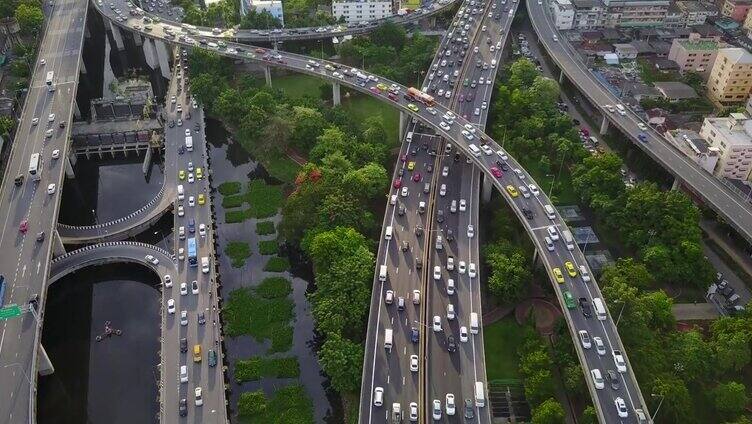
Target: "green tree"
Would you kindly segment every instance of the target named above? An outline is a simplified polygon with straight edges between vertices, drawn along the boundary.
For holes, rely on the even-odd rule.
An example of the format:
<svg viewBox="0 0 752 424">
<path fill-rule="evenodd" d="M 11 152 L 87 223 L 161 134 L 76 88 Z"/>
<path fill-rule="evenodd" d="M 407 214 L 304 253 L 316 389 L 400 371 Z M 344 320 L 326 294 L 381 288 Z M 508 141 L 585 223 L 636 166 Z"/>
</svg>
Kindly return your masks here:
<svg viewBox="0 0 752 424">
<path fill-rule="evenodd" d="M 242 96 L 237 90 L 228 87 L 221 91 L 214 101 L 213 107 L 212 109 L 215 115 L 225 118 L 233 125 L 238 125 L 245 115 L 245 110 L 239 106 L 242 102 Z"/>
<path fill-rule="evenodd" d="M 337 127 L 328 127 L 316 138 L 316 143 L 311 149 L 309 155 L 309 159 L 314 162 L 319 163 L 327 156 L 333 153 L 338 152 L 344 153 L 348 150 L 348 145 L 353 144 L 353 140 L 349 139 L 342 130 Z"/>
<path fill-rule="evenodd" d="M 317 138 L 324 130 L 328 126 L 320 112 L 314 109 L 304 107 L 294 106 L 292 115 L 293 129 L 290 140 L 293 145 L 307 152 L 314 145 Z"/>
<path fill-rule="evenodd" d="M 597 414 L 593 406 L 589 404 L 583 411 L 578 424 L 598 424 Z"/>
<path fill-rule="evenodd" d="M 289 121 L 278 113 L 275 113 L 269 118 L 267 123 L 263 130 L 263 139 L 267 141 L 265 144 L 267 153 L 276 152 L 282 152 L 287 148 L 292 131 L 292 126 Z"/>
<path fill-rule="evenodd" d="M 220 93 L 224 92 L 227 87 L 227 82 L 223 79 L 218 79 L 216 76 L 209 73 L 202 73 L 194 76 L 191 80 L 191 88 L 193 95 L 200 103 L 208 108 L 208 109 L 213 110 L 214 101 L 219 97 Z"/>
<path fill-rule="evenodd" d="M 528 261 L 523 251 L 519 248 L 513 247 L 507 241 L 490 245 L 486 249 L 486 263 L 491 270 L 488 280 L 489 289 L 493 295 L 503 302 L 508 303 L 514 302 L 519 299 L 524 292 L 531 279 L 532 275 L 528 265 Z"/>
<path fill-rule="evenodd" d="M 746 392 L 746 388 L 744 384 L 733 381 L 718 384 L 711 392 L 712 399 L 717 410 L 724 416 L 730 418 L 734 418 L 743 413 L 749 399 Z"/>
<path fill-rule="evenodd" d="M 702 334 L 699 331 L 693 330 L 685 332 L 674 332 L 669 335 L 667 344 L 671 350 L 669 356 L 674 362 L 674 368 L 678 374 L 688 381 L 703 381 L 711 375 L 715 361 L 713 349 L 703 338 Z"/>
<path fill-rule="evenodd" d="M 532 411 L 532 415 L 531 419 L 533 424 L 561 424 L 564 420 L 565 413 L 561 404 L 554 398 L 547 399 Z"/>
<path fill-rule="evenodd" d="M 752 323 L 749 317 L 745 315 L 738 317 L 722 317 L 712 322 L 710 327 L 711 339 L 711 345 L 715 349 L 715 353 L 717 358 L 717 366 L 724 372 L 733 372 L 740 371 L 749 364 L 752 357 L 752 352 L 750 346 L 752 339 Z"/>
<path fill-rule="evenodd" d="M 40 7 L 36 5 L 23 4 L 19 4 L 15 11 L 15 17 L 19 24 L 20 29 L 22 33 L 35 35 L 38 34 L 44 21 L 44 15 Z"/>
<path fill-rule="evenodd" d="M 400 52 L 404 46 L 407 40 L 407 35 L 403 26 L 387 21 L 382 24 L 371 33 L 370 38 L 376 45 L 381 46 L 389 47 L 393 48 L 395 52 Z"/>
<path fill-rule="evenodd" d="M 238 411 L 241 416 L 251 416 L 263 413 L 267 407 L 267 400 L 263 390 L 259 390 L 255 391 L 241 393 L 238 403 Z"/>
<path fill-rule="evenodd" d="M 513 89 L 524 89 L 530 87 L 538 76 L 540 75 L 535 66 L 529 59 L 519 59 L 512 63 L 509 69 L 509 74 L 508 85 Z"/>
<path fill-rule="evenodd" d="M 608 285 L 612 281 L 616 279 L 629 282 L 629 284 L 640 289 L 645 289 L 653 286 L 655 282 L 653 277 L 644 265 L 633 258 L 621 258 L 613 265 L 605 268 L 600 279 L 601 284 Z"/>
<path fill-rule="evenodd" d="M 554 396 L 554 386 L 552 374 L 548 369 L 541 369 L 525 378 L 524 382 L 525 390 L 525 397 L 534 409 L 547 399 Z"/>
<path fill-rule="evenodd" d="M 602 212 L 608 212 L 612 211 L 615 203 L 624 191 L 624 184 L 620 175 L 621 168 L 623 163 L 619 157 L 612 153 L 585 158 L 581 164 L 575 166 L 572 172 L 572 186 L 580 195 L 583 201 L 587 203 L 597 211 Z"/>
<path fill-rule="evenodd" d="M 4 136 L 8 135 L 10 131 L 14 126 L 14 120 L 10 117 L 6 116 L 2 116 L 1 118 L 0 116 L 0 135 Z"/>
<path fill-rule="evenodd" d="M 363 202 L 373 200 L 385 194 L 389 183 L 389 178 L 383 166 L 375 163 L 370 163 L 360 168 L 349 172 L 343 177 L 343 184 L 345 188 L 349 193 L 351 197 L 361 200 Z"/>
<path fill-rule="evenodd" d="M 308 246 L 306 251 L 311 258 L 314 266 L 317 272 L 328 272 L 330 266 L 338 260 L 343 257 L 359 250 L 366 246 L 366 238 L 361 234 L 352 228 L 339 227 L 317 235 Z"/>
<path fill-rule="evenodd" d="M 692 410 L 692 400 L 686 385 L 683 381 L 672 375 L 668 374 L 662 374 L 655 378 L 652 388 L 652 392 L 658 396 L 663 398 L 661 413 L 665 418 L 667 422 L 686 423 L 693 421 Z"/>
<path fill-rule="evenodd" d="M 251 8 L 245 16 L 241 19 L 240 28 L 245 29 L 269 29 L 282 28 L 282 24 L 280 20 L 271 15 L 272 14 L 265 10 L 259 12 L 255 8 Z"/>
<path fill-rule="evenodd" d="M 552 79 L 538 75 L 529 90 L 530 95 L 533 96 L 534 102 L 540 105 L 547 105 L 549 106 L 554 104 L 559 100 L 560 90 L 557 82 Z"/>
</svg>

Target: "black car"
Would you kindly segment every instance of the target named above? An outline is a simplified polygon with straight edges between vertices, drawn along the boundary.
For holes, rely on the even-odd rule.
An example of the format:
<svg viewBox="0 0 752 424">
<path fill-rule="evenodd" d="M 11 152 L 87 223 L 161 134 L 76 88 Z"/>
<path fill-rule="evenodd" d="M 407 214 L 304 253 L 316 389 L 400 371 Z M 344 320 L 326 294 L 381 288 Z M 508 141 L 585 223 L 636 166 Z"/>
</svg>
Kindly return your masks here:
<svg viewBox="0 0 752 424">
<path fill-rule="evenodd" d="M 198 291 L 199 289 L 198 284 L 196 280 L 193 280 L 191 284 L 192 291 Z"/>
<path fill-rule="evenodd" d="M 411 342 L 414 343 L 418 343 L 419 339 L 419 332 L 417 328 L 416 327 L 412 327 L 411 330 Z"/>
<path fill-rule="evenodd" d="M 423 263 L 421 258 L 416 258 L 416 269 L 420 270 L 422 267 Z"/>
<path fill-rule="evenodd" d="M 606 371 L 606 379 L 609 383 L 610 385 L 613 390 L 619 390 L 620 386 L 620 382 L 617 374 L 614 370 L 610 369 Z"/>
<path fill-rule="evenodd" d="M 423 227 L 420 225 L 416 225 L 415 230 L 415 235 L 418 237 L 422 236 L 423 232 Z"/>
<path fill-rule="evenodd" d="M 39 295 L 37 294 L 33 294 L 29 299 L 28 304 L 36 310 L 38 306 L 39 299 Z"/>
<path fill-rule="evenodd" d="M 450 352 L 455 352 L 457 349 L 456 343 L 453 335 L 449 335 L 447 339 L 447 351 Z"/>
<path fill-rule="evenodd" d="M 185 416 L 187 415 L 187 400 L 184 398 L 179 400 L 179 415 L 184 417 Z"/>
<path fill-rule="evenodd" d="M 406 210 L 405 206 L 404 205 L 400 205 L 398 209 L 398 214 L 399 216 L 403 216 L 405 214 Z"/>
<path fill-rule="evenodd" d="M 443 223 L 444 221 L 444 215 L 443 210 L 438 210 L 437 213 L 437 222 L 439 223 Z"/>
<path fill-rule="evenodd" d="M 410 153 L 411 153 L 412 156 L 417 156 L 417 148 L 413 148 Z"/>
<path fill-rule="evenodd" d="M 454 158 L 454 162 L 459 162 L 460 158 L 460 154 L 459 153 L 455 153 Z"/>
<path fill-rule="evenodd" d="M 16 176 L 14 182 L 15 185 L 18 186 L 22 185 L 24 180 L 24 175 L 22 174 L 20 174 Z"/>
<path fill-rule="evenodd" d="M 405 240 L 403 240 L 401 246 L 402 251 L 408 251 L 410 246 L 409 247 L 409 242 Z"/>
<path fill-rule="evenodd" d="M 180 341 L 180 349 L 181 353 L 183 353 L 187 352 L 188 348 L 187 342 L 187 338 L 181 338 Z"/>
<path fill-rule="evenodd" d="M 198 324 L 200 325 L 204 325 L 206 321 L 204 312 L 199 312 L 197 318 L 198 316 Z"/>
<path fill-rule="evenodd" d="M 169 127 L 172 128 L 175 126 L 175 121 L 173 120 L 172 119 L 169 123 Z"/>
<path fill-rule="evenodd" d="M 509 171 L 509 166 L 505 163 L 503 162 L 500 166 L 503 171 Z"/>
<path fill-rule="evenodd" d="M 431 164 L 430 164 L 426 166 L 426 172 L 428 173 L 432 173 L 433 169 L 433 165 Z"/>
<path fill-rule="evenodd" d="M 534 216 L 533 212 L 530 209 L 526 208 L 522 208 L 523 215 L 529 220 L 532 220 Z"/>
<path fill-rule="evenodd" d="M 583 314 L 586 318 L 588 318 L 592 317 L 592 312 L 591 307 L 589 302 L 586 298 L 582 297 L 580 298 L 579 299 L 579 304 Z"/>
<path fill-rule="evenodd" d="M 450 242 L 454 241 L 454 237 L 453 230 L 451 229 L 447 229 L 446 234 L 446 239 L 449 243 Z"/>
<path fill-rule="evenodd" d="M 36 241 L 39 242 L 40 242 L 44 241 L 45 237 L 45 232 L 39 232 L 36 237 Z"/>
<path fill-rule="evenodd" d="M 474 410 L 473 401 L 468 398 L 464 400 L 464 417 L 467 419 L 473 419 L 474 417 Z"/>
</svg>

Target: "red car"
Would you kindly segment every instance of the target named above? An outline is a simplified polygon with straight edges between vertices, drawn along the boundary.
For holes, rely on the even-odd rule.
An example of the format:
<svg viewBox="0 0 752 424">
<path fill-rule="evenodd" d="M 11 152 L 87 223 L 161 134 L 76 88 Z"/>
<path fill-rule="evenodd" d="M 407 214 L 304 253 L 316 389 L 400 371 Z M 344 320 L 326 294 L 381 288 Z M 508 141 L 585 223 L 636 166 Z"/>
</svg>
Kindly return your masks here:
<svg viewBox="0 0 752 424">
<path fill-rule="evenodd" d="M 25 218 L 24 220 L 22 220 L 20 224 L 19 229 L 20 232 L 25 234 L 27 232 L 28 228 L 28 222 Z"/>
<path fill-rule="evenodd" d="M 398 101 L 398 96 L 395 94 L 391 92 L 389 92 L 387 96 L 389 96 L 387 97 L 393 101 Z"/>
<path fill-rule="evenodd" d="M 422 178 L 421 174 L 418 172 L 417 172 L 413 174 L 412 179 L 412 180 L 416 182 L 420 182 Z"/>
<path fill-rule="evenodd" d="M 372 93 L 376 94 L 380 94 L 380 90 L 377 87 L 373 86 L 374 87 L 370 87 L 369 89 Z"/>
<path fill-rule="evenodd" d="M 580 130 L 582 134 L 586 137 L 590 136 L 589 135 L 589 131 L 587 129 L 583 128 Z"/>
<path fill-rule="evenodd" d="M 402 182 L 401 177 L 400 179 L 396 179 L 393 184 L 393 187 L 397 189 L 398 189 L 402 186 Z"/>
<path fill-rule="evenodd" d="M 502 171 L 499 168 L 495 167 L 491 167 L 490 169 L 492 174 L 496 177 L 500 179 L 503 175 Z"/>
</svg>

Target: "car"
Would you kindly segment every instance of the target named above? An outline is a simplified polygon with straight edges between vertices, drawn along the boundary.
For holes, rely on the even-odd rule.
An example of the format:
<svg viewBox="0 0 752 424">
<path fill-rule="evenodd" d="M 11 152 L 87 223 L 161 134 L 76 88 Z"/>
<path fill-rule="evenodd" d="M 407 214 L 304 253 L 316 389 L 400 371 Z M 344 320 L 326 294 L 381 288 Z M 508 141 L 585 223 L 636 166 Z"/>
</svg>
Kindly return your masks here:
<svg viewBox="0 0 752 424">
<path fill-rule="evenodd" d="M 145 255 L 145 260 L 153 265 L 157 265 L 159 264 L 159 260 L 152 255 Z"/>
<path fill-rule="evenodd" d="M 619 390 L 620 386 L 620 381 L 618 375 L 614 370 L 610 369 L 606 371 L 606 379 L 608 380 L 612 390 Z"/>
<path fill-rule="evenodd" d="M 411 355 L 410 358 L 410 371 L 413 372 L 417 372 L 419 364 L 418 357 L 417 355 Z"/>
<path fill-rule="evenodd" d="M 446 130 L 444 131 L 449 131 L 450 129 L 450 125 L 443 121 L 441 121 L 439 125 L 441 129 Z"/>
<path fill-rule="evenodd" d="M 606 354 L 605 344 L 601 338 L 602 337 L 595 336 L 597 337 L 593 337 L 593 342 L 595 345 L 597 353 L 602 356 Z"/>
<path fill-rule="evenodd" d="M 179 205 L 178 208 L 178 215 L 179 217 L 183 217 L 184 215 L 185 214 L 183 205 Z"/>
<path fill-rule="evenodd" d="M 433 276 L 434 280 L 440 280 L 441 278 L 441 270 L 440 266 L 436 265 L 434 268 L 433 272 Z"/>
<path fill-rule="evenodd" d="M 604 380 L 599 369 L 595 368 L 597 369 L 592 369 L 590 372 L 594 385 L 597 390 L 601 390 L 605 387 Z"/>
<path fill-rule="evenodd" d="M 531 193 L 536 197 L 540 195 L 540 191 L 536 185 L 532 184 L 528 184 L 528 188 Z"/>
<path fill-rule="evenodd" d="M 455 399 L 454 395 L 451 393 L 447 393 L 445 399 L 445 406 L 446 414 L 450 416 L 454 415 L 456 410 Z"/>
<path fill-rule="evenodd" d="M 55 119 L 55 114 L 53 113 L 51 114 L 49 114 L 48 118 L 48 122 L 53 122 Z"/>
<path fill-rule="evenodd" d="M 194 183 L 194 174 L 191 172 L 189 172 L 187 176 L 187 181 L 190 183 Z"/>
<path fill-rule="evenodd" d="M 579 267 L 580 273 L 582 280 L 586 283 L 591 281 L 591 278 L 589 273 L 585 265 L 580 265 Z"/>
<path fill-rule="evenodd" d="M 572 262 L 568 261 L 566 261 L 565 264 L 564 264 L 568 274 L 570 277 L 574 277 L 577 275 L 577 271 L 575 267 Z"/>
<path fill-rule="evenodd" d="M 593 346 L 592 345 L 591 339 L 589 333 L 585 330 L 579 330 L 578 333 L 579 338 L 584 349 L 589 349 Z"/>
<path fill-rule="evenodd" d="M 412 103 L 409 103 L 407 106 L 407 108 L 416 113 L 420 112 L 418 106 Z"/>
<path fill-rule="evenodd" d="M 503 175 L 502 171 L 499 168 L 495 167 L 491 167 L 490 169 L 492 174 L 496 177 L 500 179 Z"/>
<path fill-rule="evenodd" d="M 197 317 L 197 321 L 199 325 L 204 325 L 206 322 L 206 320 L 204 312 L 202 311 L 203 312 L 198 312 Z"/>
<path fill-rule="evenodd" d="M 183 398 L 182 397 L 179 401 L 179 416 L 183 417 L 188 415 L 187 414 L 187 399 Z"/>
<path fill-rule="evenodd" d="M 637 125 L 640 129 L 644 131 L 647 130 L 647 126 L 643 123 L 642 122 L 638 122 Z"/>
<path fill-rule="evenodd" d="M 402 187 L 402 179 L 400 178 L 394 180 L 393 185 L 394 188 L 398 189 Z"/>
<path fill-rule="evenodd" d="M 53 130 L 51 129 L 47 129 L 45 132 L 45 137 L 48 138 L 52 137 L 53 133 Z"/>
<path fill-rule="evenodd" d="M 194 390 L 195 402 L 195 406 L 203 406 L 202 391 L 201 387 L 196 387 Z"/>
<path fill-rule="evenodd" d="M 470 262 L 468 269 L 468 276 L 471 278 L 475 278 L 476 276 L 476 267 L 475 263 Z"/>
<path fill-rule="evenodd" d="M 186 174 L 185 170 L 181 169 L 178 172 L 178 178 L 181 180 L 185 180 L 186 176 Z"/>
<path fill-rule="evenodd" d="M 432 324 L 434 333 L 435 332 L 440 332 L 442 331 L 441 320 L 440 316 L 437 315 L 433 317 L 433 324 Z"/>
<path fill-rule="evenodd" d="M 168 314 L 174 314 L 176 309 L 175 306 L 175 301 L 173 298 L 169 298 L 167 302 L 167 308 Z"/>
<path fill-rule="evenodd" d="M 374 406 L 375 406 L 379 407 L 383 405 L 383 395 L 384 391 L 383 387 L 376 387 L 374 390 Z"/>
<path fill-rule="evenodd" d="M 188 293 L 188 287 L 186 282 L 182 282 L 180 285 L 180 294 L 183 295 L 187 295 Z"/>
<path fill-rule="evenodd" d="M 459 261 L 458 268 L 459 275 L 460 274 L 465 274 L 466 270 L 466 262 L 464 261 Z"/>
<path fill-rule="evenodd" d="M 408 162 L 407 168 L 409 171 L 413 171 L 415 168 L 416 163 L 413 161 L 409 161 L 411 162 Z"/>
<path fill-rule="evenodd" d="M 54 194 L 56 190 L 56 184 L 52 183 L 47 186 L 47 194 L 50 195 Z"/>
<path fill-rule="evenodd" d="M 206 201 L 205 197 L 206 196 L 202 193 L 198 195 L 198 204 L 200 205 L 204 205 Z"/>
<path fill-rule="evenodd" d="M 191 284 L 191 288 L 192 294 L 196 295 L 199 294 L 199 288 L 198 284 L 196 280 L 193 280 Z"/>
<path fill-rule="evenodd" d="M 468 334 L 467 327 L 463 326 L 461 326 L 459 332 L 459 337 L 461 342 L 468 342 Z"/>
<path fill-rule="evenodd" d="M 460 199 L 459 204 L 459 211 L 461 212 L 465 212 L 467 207 L 467 203 L 465 199 Z"/>
<path fill-rule="evenodd" d="M 411 402 L 409 405 L 409 418 L 411 422 L 416 422 L 418 419 L 418 406 L 416 402 Z"/>
<path fill-rule="evenodd" d="M 197 179 L 202 179 L 203 177 L 203 171 L 201 167 L 197 167 L 195 173 Z"/>
<path fill-rule="evenodd" d="M 194 207 L 195 205 L 195 200 L 194 196 L 189 196 L 188 201 L 188 206 L 190 207 Z"/>
<path fill-rule="evenodd" d="M 508 185 L 507 184 L 506 189 L 510 196 L 514 198 L 517 197 L 518 197 L 519 194 L 517 190 L 514 186 L 510 185 Z"/>
<path fill-rule="evenodd" d="M 525 175 L 521 169 L 517 168 L 516 168 L 513 170 L 518 177 L 520 179 L 524 179 L 526 178 Z"/>
<path fill-rule="evenodd" d="M 418 343 L 419 339 L 419 332 L 417 328 L 413 327 L 411 329 L 411 342 L 414 343 Z"/>
<path fill-rule="evenodd" d="M 171 276 L 168 274 L 166 275 L 164 275 L 163 279 L 164 283 L 163 283 L 165 288 L 171 288 L 172 286 L 173 285 Z"/>
<path fill-rule="evenodd" d="M 472 420 L 474 417 L 474 407 L 472 399 L 468 398 L 464 400 L 464 417 L 468 420 Z"/>
<path fill-rule="evenodd" d="M 557 282 L 560 284 L 566 283 L 565 282 L 561 269 L 557 267 L 554 267 L 552 270 L 553 273 Z"/>
<path fill-rule="evenodd" d="M 183 326 L 187 326 L 188 324 L 187 312 L 186 310 L 182 310 L 180 316 L 180 325 Z"/>
<path fill-rule="evenodd" d="M 453 271 L 455 267 L 454 262 L 454 258 L 453 256 L 449 256 L 447 259 L 447 262 L 446 267 L 447 271 Z"/>
<path fill-rule="evenodd" d="M 568 309 L 574 309 L 576 306 L 574 299 L 574 297 L 570 291 L 566 290 L 563 291 L 563 296 L 565 303 L 565 304 Z"/>
<path fill-rule="evenodd" d="M 440 400 L 436 399 L 433 400 L 432 414 L 432 418 L 435 420 L 441 420 L 442 416 L 442 411 L 441 404 Z"/>
<path fill-rule="evenodd" d="M 549 236 L 545 236 L 544 239 L 545 244 L 548 251 L 553 252 L 555 249 L 555 247 L 552 240 Z"/>
<path fill-rule="evenodd" d="M 60 151 L 59 149 L 55 149 L 52 151 L 51 158 L 54 159 L 58 159 L 60 156 Z"/>
<path fill-rule="evenodd" d="M 628 416 L 628 412 L 625 401 L 621 397 L 617 397 L 614 401 L 616 409 L 617 409 L 618 416 L 621 418 L 627 418 Z"/>
<path fill-rule="evenodd" d="M 578 299 L 578 302 L 580 306 L 582 312 L 585 317 L 588 318 L 592 317 L 592 310 L 590 304 L 590 303 L 586 298 L 582 297 Z"/>
<path fill-rule="evenodd" d="M 620 350 L 612 350 L 612 354 L 614 362 L 618 372 L 622 373 L 626 373 L 627 369 L 625 360 Z"/>
<path fill-rule="evenodd" d="M 174 96 L 171 96 L 171 102 L 172 104 L 176 103 L 176 96 L 172 95 Z"/>
<path fill-rule="evenodd" d="M 467 229 L 467 234 L 468 238 L 473 238 L 474 236 L 474 227 L 472 224 L 468 224 Z"/>
<path fill-rule="evenodd" d="M 407 197 L 409 193 L 408 191 L 408 187 L 405 186 L 401 188 L 401 192 L 400 193 L 401 197 Z"/>
<path fill-rule="evenodd" d="M 455 315 L 455 309 L 453 304 L 449 303 L 446 307 L 447 320 L 450 321 L 454 320 L 456 316 Z"/>
<path fill-rule="evenodd" d="M 387 290 L 385 293 L 385 303 L 389 305 L 393 303 L 394 298 L 394 294 L 393 290 Z"/>
</svg>

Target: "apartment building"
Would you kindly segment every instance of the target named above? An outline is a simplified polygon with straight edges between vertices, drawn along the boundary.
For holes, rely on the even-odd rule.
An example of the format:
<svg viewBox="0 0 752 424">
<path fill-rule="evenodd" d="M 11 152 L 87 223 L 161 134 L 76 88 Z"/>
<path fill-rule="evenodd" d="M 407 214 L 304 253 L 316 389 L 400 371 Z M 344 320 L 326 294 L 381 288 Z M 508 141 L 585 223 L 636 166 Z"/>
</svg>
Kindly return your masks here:
<svg viewBox="0 0 752 424">
<path fill-rule="evenodd" d="M 353 1 L 332 1 L 332 15 L 336 18 L 344 17 L 346 23 L 354 23 L 385 18 L 393 15 L 393 5 L 391 0 L 386 1 L 382 0 L 357 0 Z"/>
<path fill-rule="evenodd" d="M 675 4 L 676 8 L 682 13 L 683 19 L 683 27 L 702 25 L 706 23 L 707 18 L 717 16 L 719 12 L 714 6 L 707 5 L 698 1 L 676 1 Z"/>
<path fill-rule="evenodd" d="M 719 49 L 708 79 L 708 91 L 710 95 L 720 103 L 733 103 L 746 101 L 752 87 L 752 54 L 741 48 L 723 48 Z"/>
<path fill-rule="evenodd" d="M 718 118 L 705 118 L 700 133 L 710 146 L 718 149 L 718 162 L 713 172 L 716 176 L 739 180 L 749 180 L 752 169 L 752 119 L 741 113 L 735 113 L 728 117 Z"/>
<path fill-rule="evenodd" d="M 721 15 L 728 17 L 733 20 L 740 23 L 744 22 L 746 18 L 749 11 L 750 7 L 752 7 L 752 0 L 724 0 L 721 10 Z"/>
<path fill-rule="evenodd" d="M 670 4 L 670 0 L 631 0 L 627 1 L 619 0 L 571 0 L 574 7 L 574 28 L 583 29 L 628 27 L 645 27 L 662 25 L 666 19 Z"/>
<path fill-rule="evenodd" d="M 574 29 L 575 10 L 571 0 L 555 0 L 550 3 L 554 18 L 554 22 L 557 29 L 562 30 Z"/>
<path fill-rule="evenodd" d="M 677 63 L 682 72 L 697 72 L 704 76 L 706 81 L 710 74 L 711 69 L 715 61 L 719 49 L 727 45 L 720 40 L 720 37 L 709 37 L 705 38 L 697 33 L 691 33 L 688 38 L 676 38 L 672 40 L 671 48 L 667 58 Z"/>
<path fill-rule="evenodd" d="M 264 11 L 268 12 L 274 17 L 280 20 L 283 26 L 284 24 L 284 20 L 283 5 L 281 0 L 240 0 L 240 10 L 241 16 L 245 16 L 251 9 L 253 9 L 260 13 Z"/>
</svg>

